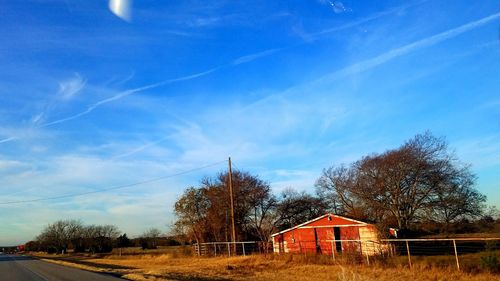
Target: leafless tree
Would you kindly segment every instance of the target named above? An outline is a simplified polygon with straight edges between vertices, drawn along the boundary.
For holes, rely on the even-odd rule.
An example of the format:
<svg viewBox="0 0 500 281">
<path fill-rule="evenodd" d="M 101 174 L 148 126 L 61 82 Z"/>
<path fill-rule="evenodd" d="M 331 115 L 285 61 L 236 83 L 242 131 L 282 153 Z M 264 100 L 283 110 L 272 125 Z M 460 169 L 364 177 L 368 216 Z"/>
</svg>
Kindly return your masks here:
<svg viewBox="0 0 500 281">
<path fill-rule="evenodd" d="M 275 222 L 276 227 L 281 230 L 300 224 L 324 214 L 327 212 L 327 203 L 319 197 L 315 197 L 305 192 L 298 192 L 290 188 L 282 192 L 277 207 L 277 218 Z"/>
<path fill-rule="evenodd" d="M 316 184 L 319 194 L 329 201 L 334 210 L 341 213 L 360 218 L 370 219 L 374 221 L 383 222 L 393 221 L 401 228 L 405 229 L 409 228 L 411 223 L 417 220 L 435 216 L 448 223 L 462 216 L 480 214 L 485 197 L 474 189 L 474 177 L 469 168 L 458 161 L 453 153 L 449 152 L 446 142 L 442 138 L 438 138 L 427 132 L 423 134 L 417 135 L 396 149 L 389 150 L 381 154 L 375 154 L 367 156 L 347 167 L 343 166 L 324 170 L 323 174 Z"/>
<path fill-rule="evenodd" d="M 48 225 L 47 225 L 36 239 L 40 246 L 42 248 L 50 252 L 63 253 L 69 248 L 72 248 L 75 252 L 89 250 L 93 252 L 104 252 L 112 250 L 112 242 L 119 234 L 117 227 L 112 225 L 104 225 L 98 226 L 94 225 L 86 226 L 79 220 L 60 220 Z"/>
<path fill-rule="evenodd" d="M 143 249 L 155 249 L 157 248 L 158 240 L 161 234 L 160 230 L 156 228 L 150 228 L 141 235 L 140 239 L 141 241 L 141 245 Z"/>
</svg>

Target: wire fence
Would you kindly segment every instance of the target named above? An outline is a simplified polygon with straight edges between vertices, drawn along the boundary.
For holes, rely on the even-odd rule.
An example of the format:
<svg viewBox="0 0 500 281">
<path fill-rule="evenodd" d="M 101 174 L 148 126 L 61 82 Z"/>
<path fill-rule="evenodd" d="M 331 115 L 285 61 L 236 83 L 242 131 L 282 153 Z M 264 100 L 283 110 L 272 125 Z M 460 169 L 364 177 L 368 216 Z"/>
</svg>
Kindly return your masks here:
<svg viewBox="0 0 500 281">
<path fill-rule="evenodd" d="M 194 251 L 198 256 L 231 256 L 242 255 L 244 256 L 252 254 L 263 254 L 272 252 L 272 244 L 258 241 L 247 241 L 243 242 L 212 242 L 195 244 L 193 245 Z"/>
<path fill-rule="evenodd" d="M 500 238 L 443 238 L 441 239 L 391 239 L 369 240 L 329 240 L 307 241 L 297 241 L 282 247 L 268 243 L 254 241 L 238 242 L 217 242 L 193 244 L 195 253 L 200 256 L 228 256 L 271 253 L 283 254 L 320 255 L 331 258 L 334 262 L 347 262 L 364 263 L 368 265 L 378 263 L 403 265 L 412 268 L 416 263 L 442 266 L 455 267 L 459 270 L 463 267 L 482 266 L 478 263 L 493 263 L 494 267 L 500 267 Z"/>
</svg>

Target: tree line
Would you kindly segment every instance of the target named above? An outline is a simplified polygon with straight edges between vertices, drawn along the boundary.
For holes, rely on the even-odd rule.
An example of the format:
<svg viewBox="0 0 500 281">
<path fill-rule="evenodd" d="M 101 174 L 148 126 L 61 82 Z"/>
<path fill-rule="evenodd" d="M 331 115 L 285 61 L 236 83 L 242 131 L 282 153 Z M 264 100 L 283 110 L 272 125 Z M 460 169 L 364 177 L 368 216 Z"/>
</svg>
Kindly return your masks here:
<svg viewBox="0 0 500 281">
<path fill-rule="evenodd" d="M 162 234 L 160 230 L 155 228 L 150 228 L 137 238 L 130 239 L 125 232 L 123 235 L 115 225 L 85 225 L 81 220 L 59 220 L 53 223 L 48 224 L 34 240 L 25 244 L 25 251 L 44 251 L 50 253 L 66 253 L 69 251 L 76 253 L 81 253 L 85 252 L 92 253 L 106 253 L 111 252 L 113 248 L 134 247 L 140 247 L 143 249 L 154 249 L 160 246 L 179 245 L 177 241 Z"/>
<path fill-rule="evenodd" d="M 237 241 L 253 240 L 268 241 L 272 233 L 288 228 L 329 212 L 374 223 L 384 231 L 387 227 L 396 227 L 408 231 L 446 232 L 457 231 L 457 223 L 466 226 L 473 223 L 488 227 L 495 223 L 495 209 L 491 212 L 486 212 L 486 197 L 475 188 L 476 176 L 472 173 L 470 165 L 463 164 L 449 148 L 445 140 L 427 132 L 415 136 L 397 148 L 365 156 L 359 160 L 347 165 L 332 166 L 323 170 L 315 185 L 315 195 L 288 189 L 278 195 L 273 194 L 270 184 L 247 172 L 235 171 L 232 175 Z M 173 206 L 176 216 L 175 229 L 189 241 L 203 242 L 216 241 L 231 241 L 231 216 L 228 186 L 228 173 L 222 172 L 215 176 L 202 178 L 200 186 L 187 188 Z"/>
</svg>

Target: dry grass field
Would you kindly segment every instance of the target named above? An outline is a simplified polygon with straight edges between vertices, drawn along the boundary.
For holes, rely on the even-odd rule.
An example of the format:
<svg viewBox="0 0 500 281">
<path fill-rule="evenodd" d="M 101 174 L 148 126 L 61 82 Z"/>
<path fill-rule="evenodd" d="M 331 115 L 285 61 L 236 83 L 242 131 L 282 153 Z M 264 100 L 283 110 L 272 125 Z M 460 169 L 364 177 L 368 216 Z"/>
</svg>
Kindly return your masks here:
<svg viewBox="0 0 500 281">
<path fill-rule="evenodd" d="M 114 254 L 99 257 L 93 256 L 65 256 L 39 255 L 39 257 L 50 261 L 93 271 L 112 273 L 127 279 L 134 280 L 198 280 L 202 281 L 229 280 L 345 280 L 409 280 L 413 281 L 436 280 L 444 280 L 457 281 L 464 280 L 485 281 L 500 280 L 500 275 L 483 271 L 479 272 L 473 268 L 459 272 L 452 266 L 447 266 L 447 263 L 437 262 L 440 258 L 415 260 L 413 268 L 409 269 L 402 260 L 391 263 L 375 262 L 369 266 L 361 264 L 343 264 L 335 263 L 326 256 L 274 255 L 259 255 L 231 257 L 219 257 L 203 258 L 186 255 L 188 249 L 175 248 L 170 250 L 166 249 L 146 253 L 129 249 L 122 252 L 121 256 Z M 473 262 L 474 257 L 465 257 L 464 262 Z"/>
</svg>

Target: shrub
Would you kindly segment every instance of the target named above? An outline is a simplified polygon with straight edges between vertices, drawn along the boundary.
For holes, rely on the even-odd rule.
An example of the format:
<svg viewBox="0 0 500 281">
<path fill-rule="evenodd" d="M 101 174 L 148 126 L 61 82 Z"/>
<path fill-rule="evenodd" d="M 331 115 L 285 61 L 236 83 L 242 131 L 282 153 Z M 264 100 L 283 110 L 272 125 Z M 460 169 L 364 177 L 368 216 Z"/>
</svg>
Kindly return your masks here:
<svg viewBox="0 0 500 281">
<path fill-rule="evenodd" d="M 485 254 L 481 257 L 481 267 L 491 272 L 500 272 L 500 262 L 495 251 L 496 247 L 496 241 L 490 241 L 486 243 L 486 250 Z"/>
</svg>

